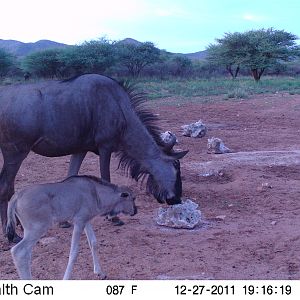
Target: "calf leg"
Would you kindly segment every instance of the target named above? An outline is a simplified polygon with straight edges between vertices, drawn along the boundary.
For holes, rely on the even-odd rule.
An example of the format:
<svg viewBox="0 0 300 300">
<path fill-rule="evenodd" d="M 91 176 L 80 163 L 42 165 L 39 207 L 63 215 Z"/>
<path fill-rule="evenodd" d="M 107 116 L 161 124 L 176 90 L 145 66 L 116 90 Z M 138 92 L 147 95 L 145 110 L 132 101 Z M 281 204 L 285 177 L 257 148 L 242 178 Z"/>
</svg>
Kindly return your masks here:
<svg viewBox="0 0 300 300">
<path fill-rule="evenodd" d="M 90 223 L 87 223 L 84 230 L 87 237 L 87 238 L 92 255 L 94 267 L 94 273 L 98 275 L 100 279 L 104 279 L 106 278 L 106 274 L 102 271 L 97 253 L 97 243 L 95 234 Z"/>
<path fill-rule="evenodd" d="M 25 228 L 24 234 L 24 238 L 16 245 L 11 249 L 12 256 L 19 275 L 20 279 L 24 280 L 28 280 L 32 279 L 31 270 L 31 264 L 32 250 L 34 246 L 41 237 L 48 230 L 49 224 L 48 226 L 44 224 L 39 224 L 39 226 L 32 227 L 30 232 Z"/>
<path fill-rule="evenodd" d="M 29 241 L 24 239 L 16 245 L 11 249 L 11 253 L 20 279 L 24 280 L 28 280 L 32 279 L 31 270 L 31 259 L 32 249 L 36 241 Z"/>
<path fill-rule="evenodd" d="M 82 232 L 84 228 L 84 226 L 78 224 L 74 224 L 74 227 L 72 237 L 71 246 L 68 263 L 63 279 L 66 280 L 70 279 L 71 278 L 71 274 L 78 255 L 79 250 L 79 246 L 80 238 Z"/>
</svg>

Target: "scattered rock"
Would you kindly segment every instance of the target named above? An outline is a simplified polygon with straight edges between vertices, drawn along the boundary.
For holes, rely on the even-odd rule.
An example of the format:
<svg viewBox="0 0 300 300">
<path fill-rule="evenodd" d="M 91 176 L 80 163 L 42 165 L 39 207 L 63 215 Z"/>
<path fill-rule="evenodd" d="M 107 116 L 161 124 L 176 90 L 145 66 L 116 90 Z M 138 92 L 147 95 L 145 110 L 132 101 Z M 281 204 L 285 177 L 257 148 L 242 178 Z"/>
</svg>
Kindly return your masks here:
<svg viewBox="0 0 300 300">
<path fill-rule="evenodd" d="M 257 192 L 258 191 L 262 192 L 267 190 L 269 189 L 272 189 L 273 187 L 270 183 L 266 182 L 265 182 L 263 183 L 262 183 L 260 187 L 257 188 Z"/>
<path fill-rule="evenodd" d="M 270 183 L 266 182 L 264 183 L 262 183 L 262 188 L 268 189 L 269 187 L 271 190 L 272 186 Z"/>
<path fill-rule="evenodd" d="M 226 217 L 226 215 L 219 215 L 214 218 L 214 219 L 218 221 L 224 221 Z"/>
<path fill-rule="evenodd" d="M 204 272 L 200 273 L 202 274 L 191 274 L 175 276 L 162 274 L 163 275 L 159 275 L 154 279 L 165 280 L 215 280 L 215 278 L 209 275 Z"/>
<path fill-rule="evenodd" d="M 203 177 L 223 177 L 225 176 L 225 172 L 222 170 L 209 170 L 203 173 L 198 174 Z"/>
<path fill-rule="evenodd" d="M 167 151 L 171 151 L 175 144 L 179 142 L 178 141 L 177 138 L 175 134 L 169 131 L 167 131 L 160 134 L 160 137 L 163 142 L 165 146 Z"/>
<path fill-rule="evenodd" d="M 232 151 L 224 145 L 223 141 L 219 138 L 211 137 L 213 138 L 208 139 L 207 149 L 208 147 L 207 153 L 213 154 L 217 154 L 232 153 Z"/>
<path fill-rule="evenodd" d="M 39 243 L 41 243 L 43 245 L 48 245 L 53 243 L 57 243 L 57 238 L 55 237 L 45 237 L 41 239 L 40 238 Z"/>
<path fill-rule="evenodd" d="M 271 225 L 273 225 L 273 226 L 277 224 L 277 221 L 273 221 L 272 220 Z"/>
<path fill-rule="evenodd" d="M 183 131 L 182 135 L 185 136 L 196 138 L 200 138 L 205 136 L 207 132 L 207 128 L 205 124 L 200 120 L 196 122 L 186 125 L 181 126 L 181 127 L 183 130 Z"/>
<path fill-rule="evenodd" d="M 197 209 L 198 205 L 189 199 L 185 199 L 181 204 L 178 204 L 164 208 L 160 207 L 156 217 L 156 221 L 158 225 L 170 227 L 175 228 L 182 228 L 191 229 L 195 227 L 201 220 L 201 212 Z"/>
</svg>

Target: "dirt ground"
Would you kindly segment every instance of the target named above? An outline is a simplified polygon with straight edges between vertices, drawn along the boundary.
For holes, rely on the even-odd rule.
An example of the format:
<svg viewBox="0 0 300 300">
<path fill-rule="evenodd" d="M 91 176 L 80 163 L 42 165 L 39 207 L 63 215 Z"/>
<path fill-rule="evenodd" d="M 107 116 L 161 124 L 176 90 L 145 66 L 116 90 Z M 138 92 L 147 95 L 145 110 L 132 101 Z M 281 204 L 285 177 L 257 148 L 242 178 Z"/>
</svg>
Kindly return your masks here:
<svg viewBox="0 0 300 300">
<path fill-rule="evenodd" d="M 145 188 L 122 175 L 121 171 L 115 171 L 117 163 L 114 158 L 112 166 L 112 182 L 129 185 L 137 195 L 138 214 L 133 217 L 122 217 L 126 224 L 120 227 L 113 226 L 102 217 L 94 218 L 93 223 L 99 246 L 99 254 L 103 268 L 110 279 L 300 279 L 300 95 L 276 94 L 255 96 L 250 99 L 226 101 L 216 98 L 217 102 L 176 104 L 177 99 L 164 99 L 156 102 L 152 109 L 165 121 L 161 123 L 163 130 L 171 130 L 177 134 L 179 141 L 177 149 L 189 149 L 189 153 L 182 161 L 182 173 L 184 196 L 193 199 L 198 203 L 203 217 L 203 223 L 193 230 L 175 229 L 158 226 L 154 219 L 160 204 L 153 198 L 145 193 Z M 32 267 L 34 279 L 58 279 L 62 278 L 67 262 L 72 230 L 54 226 L 34 249 Z M 16 189 L 35 183 L 59 181 L 64 178 L 68 167 L 69 157 L 55 158 L 46 158 L 31 153 L 23 164 L 16 180 Z M 73 273 L 73 279 L 97 279 L 92 270 L 92 260 L 85 237 L 82 236 L 80 255 Z M 9 251 L 10 246 L 1 234 L 0 239 L 0 279 L 18 279 L 17 274 Z M 200 140 L 181 136 L 181 125 L 197 121 L 201 119 L 208 127 L 208 135 Z M 234 153 L 219 155 L 207 154 L 207 138 L 220 137 Z M 99 164 L 97 156 L 90 154 L 84 162 L 80 173 L 98 175 Z"/>
</svg>

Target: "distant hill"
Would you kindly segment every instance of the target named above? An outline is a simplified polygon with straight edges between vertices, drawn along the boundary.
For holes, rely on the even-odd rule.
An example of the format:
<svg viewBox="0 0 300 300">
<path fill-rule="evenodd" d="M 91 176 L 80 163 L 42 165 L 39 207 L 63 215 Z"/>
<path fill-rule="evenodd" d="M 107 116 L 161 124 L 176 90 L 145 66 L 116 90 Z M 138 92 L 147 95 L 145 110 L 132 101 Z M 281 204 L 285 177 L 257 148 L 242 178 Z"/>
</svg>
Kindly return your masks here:
<svg viewBox="0 0 300 300">
<path fill-rule="evenodd" d="M 138 46 L 139 45 L 143 43 L 141 42 L 140 42 L 134 39 L 130 38 L 126 38 L 118 42 L 120 44 L 130 44 Z"/>
<path fill-rule="evenodd" d="M 0 48 L 3 48 L 10 52 L 18 57 L 22 57 L 37 51 L 46 50 L 44 49 L 63 48 L 68 47 L 68 45 L 48 40 L 40 40 L 34 43 L 24 43 L 19 41 L 13 40 L 4 40 L 0 39 Z"/>
<path fill-rule="evenodd" d="M 181 55 L 186 57 L 192 60 L 201 60 L 205 59 L 207 55 L 207 51 L 205 49 L 204 51 L 200 51 L 193 53 L 186 53 L 188 54 L 180 53 L 172 53 L 168 52 L 171 54 L 177 55 Z M 130 38 L 126 38 L 118 42 L 121 44 L 128 44 L 139 45 L 142 43 L 134 39 Z"/>
<path fill-rule="evenodd" d="M 24 43 L 19 41 L 13 40 L 4 40 L 0 39 L 0 47 L 5 49 L 18 57 L 23 57 L 28 55 L 34 52 L 48 49 L 59 48 L 64 48 L 70 46 L 68 45 L 48 40 L 40 40 L 36 42 L 32 43 Z M 202 60 L 206 58 L 207 52 L 205 51 L 200 51 L 198 52 L 185 54 L 181 53 L 170 53 L 176 55 L 182 55 L 190 59 L 195 60 Z M 131 38 L 125 38 L 117 43 L 124 44 L 129 44 L 138 45 L 142 44 L 141 42 Z"/>
<path fill-rule="evenodd" d="M 187 57 L 192 60 L 202 60 L 206 59 L 207 55 L 207 51 L 205 50 L 203 51 L 199 51 L 194 53 L 182 54 L 183 55 Z"/>
</svg>

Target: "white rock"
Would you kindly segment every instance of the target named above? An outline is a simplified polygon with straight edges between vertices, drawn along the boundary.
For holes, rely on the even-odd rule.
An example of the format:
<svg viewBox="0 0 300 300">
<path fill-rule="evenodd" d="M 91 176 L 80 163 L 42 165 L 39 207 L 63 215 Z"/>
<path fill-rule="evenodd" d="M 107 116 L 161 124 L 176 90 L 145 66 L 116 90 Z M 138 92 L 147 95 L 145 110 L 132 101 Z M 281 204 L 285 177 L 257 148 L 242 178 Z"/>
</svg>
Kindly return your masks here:
<svg viewBox="0 0 300 300">
<path fill-rule="evenodd" d="M 207 145 L 208 151 L 206 152 L 211 153 L 218 154 L 231 153 L 232 151 L 224 145 L 223 141 L 222 140 L 218 138 L 213 137 L 209 139 L 208 138 L 208 143 Z"/>
<path fill-rule="evenodd" d="M 220 221 L 224 221 L 226 217 L 226 215 L 219 215 L 215 217 L 215 220 Z"/>
<path fill-rule="evenodd" d="M 157 214 L 156 221 L 158 225 L 170 227 L 175 228 L 184 228 L 191 229 L 195 227 L 201 220 L 201 212 L 197 209 L 198 205 L 189 199 L 185 199 L 181 204 L 178 204 L 164 208 L 160 207 Z"/>
<path fill-rule="evenodd" d="M 207 127 L 201 120 L 197 121 L 197 122 L 186 125 L 181 126 L 181 127 L 183 130 L 183 131 L 182 135 L 196 138 L 198 137 L 200 138 L 205 136 L 207 131 Z"/>
<path fill-rule="evenodd" d="M 168 150 L 172 150 L 172 149 L 177 142 L 178 144 L 178 142 L 177 138 L 175 134 L 169 131 L 168 131 L 161 133 L 160 136 L 161 139 L 165 145 L 165 146 L 167 149 Z"/>
<path fill-rule="evenodd" d="M 54 243 L 57 243 L 58 239 L 55 237 L 43 237 L 45 238 L 41 238 L 39 241 L 41 244 L 46 245 Z"/>
</svg>

